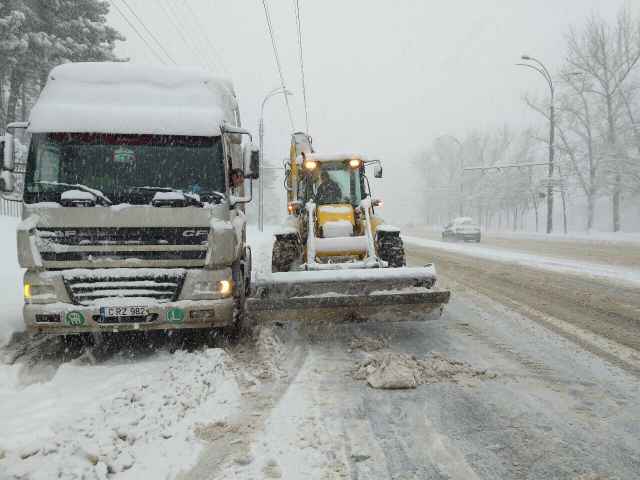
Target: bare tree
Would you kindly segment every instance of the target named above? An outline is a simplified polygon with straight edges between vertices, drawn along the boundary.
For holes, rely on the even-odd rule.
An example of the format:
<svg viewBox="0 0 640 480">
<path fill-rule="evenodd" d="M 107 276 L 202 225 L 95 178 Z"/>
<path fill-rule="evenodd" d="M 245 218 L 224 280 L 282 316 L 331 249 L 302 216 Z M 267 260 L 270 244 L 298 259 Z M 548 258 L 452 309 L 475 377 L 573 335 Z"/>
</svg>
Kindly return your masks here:
<svg viewBox="0 0 640 480">
<path fill-rule="evenodd" d="M 616 23 L 612 28 L 602 19 L 592 16 L 581 31 L 572 28 L 567 36 L 567 53 L 565 58 L 568 68 L 578 68 L 590 76 L 594 80 L 587 90 L 599 98 L 600 107 L 607 126 L 604 149 L 606 150 L 607 168 L 611 175 L 611 190 L 613 202 L 613 230 L 617 232 L 620 228 L 620 201 L 623 188 L 623 177 L 625 168 L 618 139 L 618 127 L 621 121 L 619 112 L 623 94 L 638 86 L 634 81 L 633 73 L 640 59 L 640 21 L 632 14 L 630 6 L 626 5 L 619 12 Z"/>
</svg>

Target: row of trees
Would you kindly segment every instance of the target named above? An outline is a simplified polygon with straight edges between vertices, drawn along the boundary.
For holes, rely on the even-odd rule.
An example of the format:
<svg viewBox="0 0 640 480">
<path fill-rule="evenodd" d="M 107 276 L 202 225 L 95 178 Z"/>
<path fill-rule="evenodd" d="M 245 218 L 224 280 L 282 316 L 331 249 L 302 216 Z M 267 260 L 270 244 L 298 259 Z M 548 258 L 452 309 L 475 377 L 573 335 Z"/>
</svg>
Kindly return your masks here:
<svg viewBox="0 0 640 480">
<path fill-rule="evenodd" d="M 566 203 L 581 195 L 587 198 L 586 221 L 588 230 L 593 229 L 596 199 L 609 196 L 612 205 L 611 220 L 613 232 L 621 229 L 621 206 L 640 198 L 640 17 L 626 5 L 619 12 L 615 23 L 611 25 L 599 18 L 591 17 L 581 28 L 571 28 L 566 36 L 566 50 L 560 70 L 551 80 L 563 79 L 557 84 L 554 103 L 556 118 L 554 147 L 556 155 L 554 177 L 565 178 L 565 186 L 559 194 L 565 214 L 564 224 L 566 232 Z M 538 127 L 517 131 L 508 127 L 472 130 L 461 141 L 462 150 L 454 140 L 438 139 L 430 147 L 416 156 L 415 163 L 428 182 L 425 194 L 434 211 L 452 209 L 451 204 L 465 202 L 465 213 L 475 212 L 479 222 L 488 225 L 495 214 L 500 223 L 510 217 L 514 230 L 525 211 L 534 211 L 538 228 L 540 203 L 546 201 L 545 189 L 540 187 L 540 181 L 548 176 L 548 166 L 525 166 L 521 164 L 542 163 L 548 161 L 550 99 L 524 95 L 526 103 L 548 120 Z M 514 165 L 508 168 L 484 170 L 461 171 L 463 156 L 465 167 L 478 166 Z M 460 178 L 464 179 L 464 196 L 460 192 Z M 424 218 L 429 223 L 435 223 L 436 218 Z M 442 195 L 442 190 L 449 191 L 448 195 Z"/>
<path fill-rule="evenodd" d="M 118 61 L 114 54 L 115 40 L 125 40 L 116 30 L 106 25 L 109 2 L 99 0 L 2 0 L 0 4 L 0 131 L 4 131 L 5 125 L 13 121 L 25 119 L 46 81 L 49 71 L 56 65 L 68 62 L 95 61 Z"/>
</svg>

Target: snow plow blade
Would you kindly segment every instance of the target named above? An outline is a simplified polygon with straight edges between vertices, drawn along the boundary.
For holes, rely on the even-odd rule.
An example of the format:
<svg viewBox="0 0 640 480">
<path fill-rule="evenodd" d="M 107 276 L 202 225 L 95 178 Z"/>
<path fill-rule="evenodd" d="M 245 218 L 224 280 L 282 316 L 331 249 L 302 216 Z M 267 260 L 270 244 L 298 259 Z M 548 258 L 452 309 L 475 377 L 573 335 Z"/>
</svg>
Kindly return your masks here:
<svg viewBox="0 0 640 480">
<path fill-rule="evenodd" d="M 436 281 L 435 269 L 431 264 L 424 267 L 383 268 L 352 270 L 307 271 L 263 274 L 257 272 L 251 296 L 246 300 L 249 312 L 255 324 L 293 323 L 316 324 L 371 322 L 420 321 L 438 319 L 450 296 L 450 291 L 431 289 Z"/>
</svg>

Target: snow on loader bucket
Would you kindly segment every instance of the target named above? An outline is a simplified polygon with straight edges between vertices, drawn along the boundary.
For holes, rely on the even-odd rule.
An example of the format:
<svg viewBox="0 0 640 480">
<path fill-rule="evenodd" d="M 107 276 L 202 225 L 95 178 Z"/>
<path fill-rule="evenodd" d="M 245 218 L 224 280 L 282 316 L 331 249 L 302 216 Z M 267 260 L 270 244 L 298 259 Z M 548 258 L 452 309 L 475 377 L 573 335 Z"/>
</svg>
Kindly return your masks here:
<svg viewBox="0 0 640 480">
<path fill-rule="evenodd" d="M 290 323 L 317 324 L 363 322 L 390 322 L 439 319 L 444 305 L 449 302 L 450 292 L 442 290 L 431 290 L 436 280 L 435 266 L 429 264 L 423 267 L 376 268 L 288 272 L 265 274 L 257 272 L 251 297 L 247 299 L 248 310 L 255 323 Z"/>
</svg>

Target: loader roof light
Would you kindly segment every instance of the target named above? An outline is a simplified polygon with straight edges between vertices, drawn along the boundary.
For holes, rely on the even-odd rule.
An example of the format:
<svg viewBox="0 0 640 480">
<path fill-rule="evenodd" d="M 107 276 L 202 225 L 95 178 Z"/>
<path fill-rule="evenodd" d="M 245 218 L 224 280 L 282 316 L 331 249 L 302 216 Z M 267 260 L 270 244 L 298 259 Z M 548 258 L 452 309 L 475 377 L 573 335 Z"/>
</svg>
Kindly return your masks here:
<svg viewBox="0 0 640 480">
<path fill-rule="evenodd" d="M 349 162 L 349 166 L 352 168 L 357 168 L 360 166 L 361 162 L 359 159 L 351 159 Z"/>
<path fill-rule="evenodd" d="M 317 166 L 317 162 L 312 160 L 308 160 L 304 162 L 304 165 L 306 169 L 311 170 L 315 169 Z"/>
<path fill-rule="evenodd" d="M 29 284 L 25 284 L 24 287 L 24 297 L 26 298 L 30 298 L 31 296 L 31 285 Z"/>
<path fill-rule="evenodd" d="M 374 200 L 376 201 L 372 202 L 372 205 L 377 207 L 381 207 L 382 205 L 382 201 L 380 200 Z"/>
<path fill-rule="evenodd" d="M 231 282 L 227 280 L 221 280 L 219 281 L 220 285 L 220 293 L 222 294 L 226 294 L 230 292 L 231 290 Z"/>
</svg>

